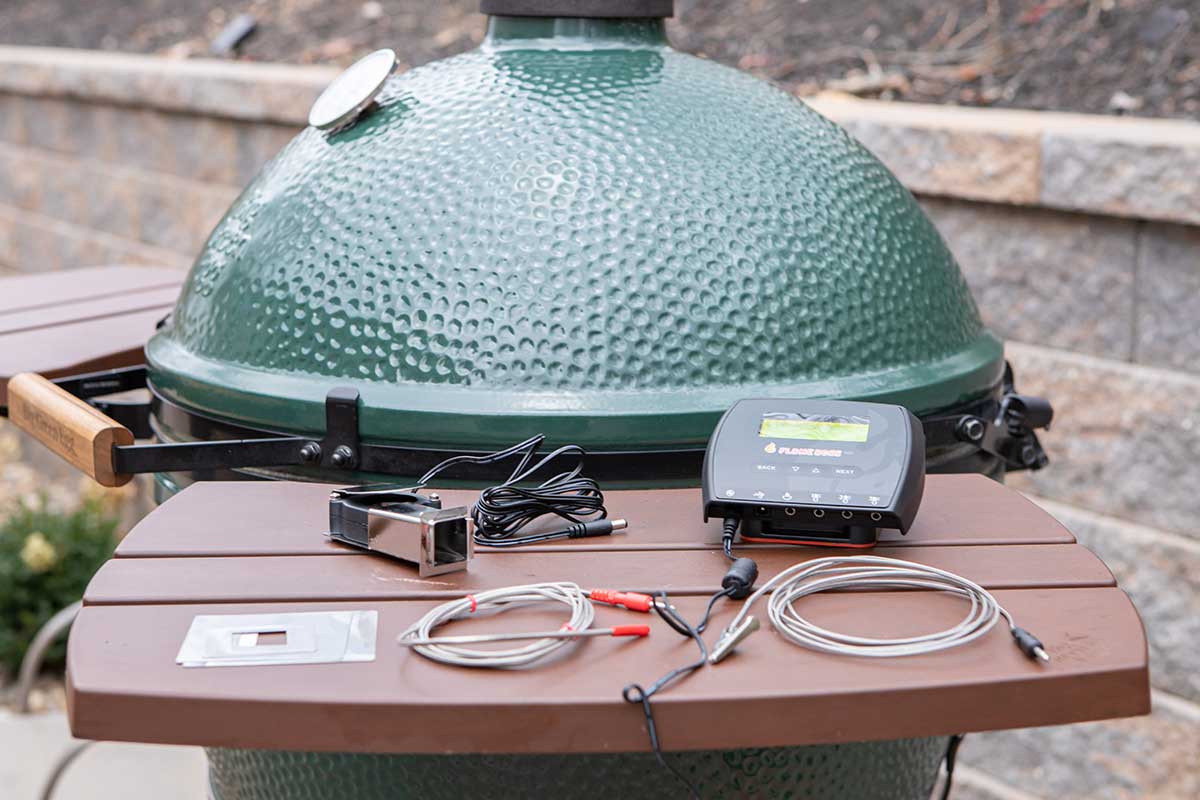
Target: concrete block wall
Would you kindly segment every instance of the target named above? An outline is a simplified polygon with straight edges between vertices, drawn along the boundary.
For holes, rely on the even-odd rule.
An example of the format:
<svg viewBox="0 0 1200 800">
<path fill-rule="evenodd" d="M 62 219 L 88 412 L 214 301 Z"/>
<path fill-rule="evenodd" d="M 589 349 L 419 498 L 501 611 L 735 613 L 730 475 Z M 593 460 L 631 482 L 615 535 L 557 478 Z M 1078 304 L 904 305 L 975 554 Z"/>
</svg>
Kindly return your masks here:
<svg viewBox="0 0 1200 800">
<path fill-rule="evenodd" d="M 103 263 L 153 264 L 186 268 L 241 187 L 300 129 L 314 94 L 337 73 L 328 69 L 181 61 L 47 49 L 0 47 L 0 271 L 40 271 Z"/>
<path fill-rule="evenodd" d="M 824 95 L 808 101 L 861 139 L 916 193 L 958 257 L 989 325 L 1006 339 L 1021 390 L 1051 397 L 1057 410 L 1056 424 L 1043 438 L 1054 462 L 1049 469 L 1009 481 L 1048 509 L 1109 564 L 1144 616 L 1151 646 L 1155 712 L 1144 719 L 968 736 L 956 797 L 996 800 L 1200 796 L 1200 649 L 1200 492 L 1200 330 L 1200 124 L 1033 112 L 976 110 L 880 103 Z M 114 261 L 186 267 L 241 186 L 302 126 L 313 97 L 336 73 L 326 68 L 168 60 L 124 55 L 0 47 L 0 273 L 70 268 Z"/>
</svg>

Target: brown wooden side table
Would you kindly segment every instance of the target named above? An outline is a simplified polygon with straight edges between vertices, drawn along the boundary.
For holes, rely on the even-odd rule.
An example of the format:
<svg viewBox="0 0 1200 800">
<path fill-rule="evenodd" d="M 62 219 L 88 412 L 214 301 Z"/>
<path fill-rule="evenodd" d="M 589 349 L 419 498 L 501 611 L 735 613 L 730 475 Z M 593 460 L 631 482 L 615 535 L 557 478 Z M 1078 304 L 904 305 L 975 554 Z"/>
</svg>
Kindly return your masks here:
<svg viewBox="0 0 1200 800">
<path fill-rule="evenodd" d="M 564 658 L 536 669 L 476 670 L 439 665 L 395 645 L 395 636 L 435 604 L 477 590 L 542 580 L 571 580 L 586 588 L 667 589 L 686 616 L 695 619 L 725 572 L 718 522 L 703 524 L 696 489 L 609 492 L 609 512 L 632 521 L 627 535 L 496 551 L 481 547 L 469 571 L 422 579 L 407 565 L 338 545 L 325 539 L 328 485 L 290 483 L 196 483 L 168 501 L 139 524 L 90 584 L 69 644 L 69 698 L 72 729 L 80 737 L 200 745 L 210 748 L 214 796 L 222 800 L 267 797 L 597 796 L 623 786 L 628 796 L 678 796 L 679 790 L 650 759 L 642 714 L 620 697 L 626 683 L 649 681 L 695 656 L 695 646 L 655 619 L 646 640 L 589 640 Z M 948 734 L 1142 715 L 1150 710 L 1146 641 L 1137 613 L 1106 567 L 1053 518 L 1011 490 L 978 475 L 929 476 L 923 508 L 907 538 L 891 531 L 873 552 L 952 570 L 983 585 L 1047 646 L 1054 660 L 1044 666 L 1023 657 L 1001 625 L 971 645 L 935 654 L 893 659 L 855 659 L 805 650 L 762 630 L 721 665 L 707 667 L 654 701 L 663 747 L 713 796 L 755 796 L 797 788 L 816 775 L 829 796 L 918 796 L 929 789 Z M 379 617 L 377 658 L 368 663 L 186 669 L 174 657 L 195 615 L 321 610 L 377 610 Z M 819 595 L 802 601 L 815 623 L 868 635 L 900 635 L 943 627 L 962 615 L 960 600 L 937 593 L 869 591 Z M 800 560 L 830 555 L 825 549 L 758 544 L 737 549 L 757 559 L 764 579 Z M 502 624 L 540 629 L 561 614 L 531 611 Z M 646 621 L 620 609 L 598 607 L 597 625 Z M 708 636 L 713 639 L 740 604 L 720 605 Z M 470 503 L 473 492 L 446 490 L 446 503 Z M 454 623 L 455 633 L 489 627 L 485 620 Z"/>
<path fill-rule="evenodd" d="M 144 344 L 154 332 L 156 323 L 171 311 L 185 273 L 175 269 L 107 266 L 0 278 L 0 406 L 5 405 L 7 378 L 22 372 L 37 372 L 48 378 L 142 364 Z"/>
</svg>

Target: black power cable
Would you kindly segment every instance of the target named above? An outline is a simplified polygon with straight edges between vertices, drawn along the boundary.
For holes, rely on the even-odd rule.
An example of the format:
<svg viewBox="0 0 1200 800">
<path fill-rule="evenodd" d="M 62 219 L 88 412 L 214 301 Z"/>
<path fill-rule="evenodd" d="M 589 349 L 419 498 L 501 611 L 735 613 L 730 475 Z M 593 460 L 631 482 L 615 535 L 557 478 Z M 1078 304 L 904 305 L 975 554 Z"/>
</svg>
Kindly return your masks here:
<svg viewBox="0 0 1200 800">
<path fill-rule="evenodd" d="M 734 517 L 726 517 L 723 522 L 722 545 L 723 551 L 727 559 L 731 561 L 736 561 L 735 557 L 732 552 L 732 545 L 741 521 Z"/>
<path fill-rule="evenodd" d="M 953 784 L 953 779 L 956 761 L 957 752 L 966 734 L 956 734 L 951 736 L 950 735 L 944 760 L 946 775 L 942 791 L 940 795 L 940 800 L 949 800 Z"/>
<path fill-rule="evenodd" d="M 594 479 L 582 475 L 584 450 L 575 444 L 559 447 L 531 465 L 545 437 L 540 434 L 508 448 L 485 456 L 461 455 L 452 457 L 433 467 L 419 479 L 418 487 L 424 487 L 440 473 L 458 464 L 488 464 L 520 456 L 515 469 L 503 483 L 484 489 L 470 511 L 476 527 L 475 543 L 493 547 L 509 547 L 566 538 L 580 538 L 606 535 L 626 527 L 625 520 L 608 520 L 602 492 Z M 571 455 L 579 457 L 572 469 L 553 475 L 535 486 L 520 486 L 553 461 Z M 519 536 L 519 532 L 532 522 L 550 513 L 571 523 L 568 527 L 557 530 Z"/>
</svg>

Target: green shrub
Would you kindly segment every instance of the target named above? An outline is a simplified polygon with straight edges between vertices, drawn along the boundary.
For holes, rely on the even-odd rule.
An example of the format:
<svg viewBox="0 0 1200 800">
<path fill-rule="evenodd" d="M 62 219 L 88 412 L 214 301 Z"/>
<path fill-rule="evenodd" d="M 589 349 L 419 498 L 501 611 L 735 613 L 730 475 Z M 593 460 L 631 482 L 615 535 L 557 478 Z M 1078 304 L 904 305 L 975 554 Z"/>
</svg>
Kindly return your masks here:
<svg viewBox="0 0 1200 800">
<path fill-rule="evenodd" d="M 39 628 L 58 610 L 80 599 L 87 584 L 96 571 L 111 555 L 115 547 L 118 517 L 101 496 L 86 497 L 76 511 L 59 514 L 48 509 L 44 497 L 34 503 L 19 501 L 0 522 L 0 667 L 15 672 L 29 644 Z M 61 667 L 65 660 L 65 644 L 61 640 L 50 649 L 44 662 L 46 666 Z"/>
</svg>

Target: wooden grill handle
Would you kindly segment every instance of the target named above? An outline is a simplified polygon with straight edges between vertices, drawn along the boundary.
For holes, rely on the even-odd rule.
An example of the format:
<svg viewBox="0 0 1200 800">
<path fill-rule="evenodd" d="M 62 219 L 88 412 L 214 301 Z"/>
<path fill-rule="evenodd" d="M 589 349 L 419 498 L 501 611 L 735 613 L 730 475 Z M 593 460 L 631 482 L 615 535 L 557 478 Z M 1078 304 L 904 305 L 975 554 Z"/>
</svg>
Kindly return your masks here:
<svg viewBox="0 0 1200 800">
<path fill-rule="evenodd" d="M 13 423 L 33 436 L 54 452 L 104 486 L 113 487 L 124 485 L 133 475 L 115 473 L 113 446 L 133 445 L 134 437 L 131 431 L 83 401 L 73 396 L 40 375 L 32 373 L 20 373 L 8 381 L 8 414 Z"/>
</svg>

